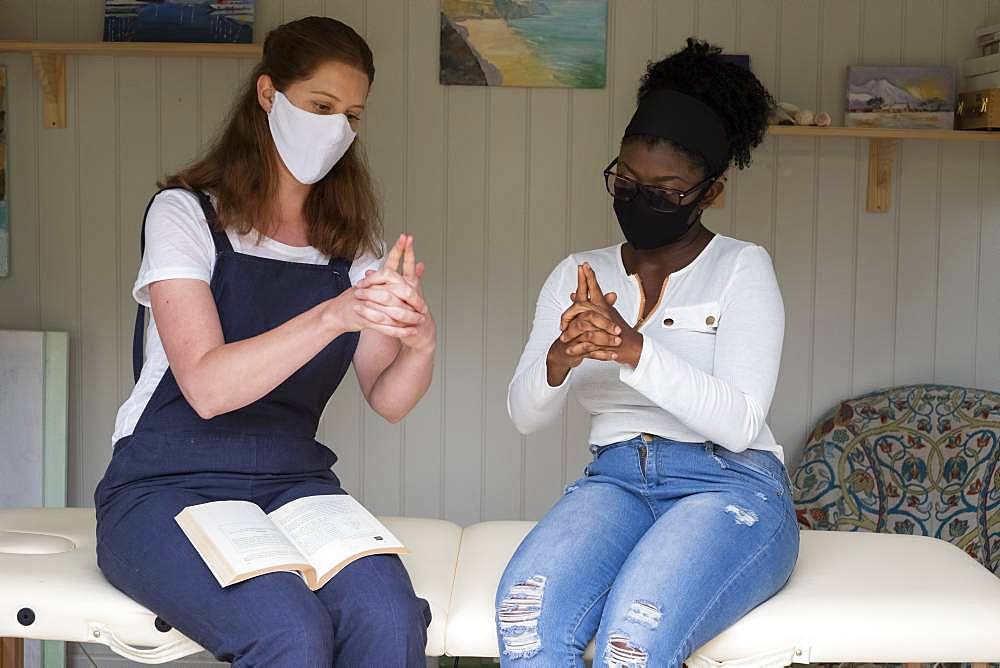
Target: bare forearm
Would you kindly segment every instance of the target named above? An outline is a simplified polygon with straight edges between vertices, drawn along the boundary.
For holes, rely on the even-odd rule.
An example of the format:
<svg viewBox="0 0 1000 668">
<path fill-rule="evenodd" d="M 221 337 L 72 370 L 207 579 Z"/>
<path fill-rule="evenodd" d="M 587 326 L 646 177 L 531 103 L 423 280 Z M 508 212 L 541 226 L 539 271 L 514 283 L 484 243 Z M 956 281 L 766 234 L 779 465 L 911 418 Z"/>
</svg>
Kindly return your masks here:
<svg viewBox="0 0 1000 668">
<path fill-rule="evenodd" d="M 185 396 L 199 414 L 207 418 L 241 408 L 261 398 L 284 381 L 343 332 L 325 313 L 322 303 L 269 331 L 251 338 L 215 347 L 205 354 L 179 378 Z"/>
<path fill-rule="evenodd" d="M 369 400 L 370 405 L 387 420 L 394 423 L 403 419 L 423 396 L 429 387 L 432 380 L 435 351 L 435 345 L 426 348 L 416 349 L 403 346 L 394 360 L 379 376 L 374 383 Z"/>
</svg>

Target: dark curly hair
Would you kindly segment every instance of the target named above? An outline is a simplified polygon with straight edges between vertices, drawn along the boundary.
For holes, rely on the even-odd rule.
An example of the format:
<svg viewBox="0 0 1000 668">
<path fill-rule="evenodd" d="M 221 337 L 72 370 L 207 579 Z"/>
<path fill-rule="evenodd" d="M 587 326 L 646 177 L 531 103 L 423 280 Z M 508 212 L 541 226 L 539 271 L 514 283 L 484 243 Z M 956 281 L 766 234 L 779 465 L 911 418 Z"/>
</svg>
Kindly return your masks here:
<svg viewBox="0 0 1000 668">
<path fill-rule="evenodd" d="M 768 115 L 774 104 L 772 96 L 748 69 L 721 57 L 721 48 L 694 38 L 688 38 L 686 47 L 657 62 L 650 63 L 641 81 L 638 93 L 639 99 L 653 90 L 673 90 L 694 97 L 711 108 L 718 115 L 726 129 L 729 144 L 730 162 L 742 169 L 751 164 L 751 152 L 764 138 L 768 125 Z M 708 167 L 704 157 L 675 142 L 655 137 L 641 136 L 646 145 L 672 143 L 687 159 L 707 173 Z"/>
</svg>

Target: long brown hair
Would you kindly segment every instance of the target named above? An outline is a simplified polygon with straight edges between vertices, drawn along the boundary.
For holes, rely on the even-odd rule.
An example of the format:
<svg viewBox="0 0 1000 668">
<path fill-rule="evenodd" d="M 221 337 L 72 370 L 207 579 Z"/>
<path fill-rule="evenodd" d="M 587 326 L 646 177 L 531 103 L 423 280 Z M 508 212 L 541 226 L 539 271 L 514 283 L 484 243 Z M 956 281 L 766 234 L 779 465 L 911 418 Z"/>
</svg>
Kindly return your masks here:
<svg viewBox="0 0 1000 668">
<path fill-rule="evenodd" d="M 258 103 L 257 80 L 262 75 L 269 75 L 278 90 L 285 90 L 290 84 L 308 78 L 323 62 L 339 62 L 356 68 L 368 76 L 369 84 L 374 81 L 374 67 L 371 49 L 350 26 L 331 18 L 313 16 L 287 23 L 271 31 L 264 42 L 262 59 L 249 78 L 223 130 L 205 156 L 162 182 L 160 187 L 179 187 L 210 192 L 216 196 L 220 227 L 246 234 L 254 230 L 267 235 L 276 221 L 269 214 L 277 191 L 280 166 L 265 112 Z M 326 176 L 312 186 L 303 207 L 310 245 L 330 256 L 353 259 L 365 252 L 380 256 L 382 230 L 380 213 L 363 148 L 357 139 Z"/>
</svg>

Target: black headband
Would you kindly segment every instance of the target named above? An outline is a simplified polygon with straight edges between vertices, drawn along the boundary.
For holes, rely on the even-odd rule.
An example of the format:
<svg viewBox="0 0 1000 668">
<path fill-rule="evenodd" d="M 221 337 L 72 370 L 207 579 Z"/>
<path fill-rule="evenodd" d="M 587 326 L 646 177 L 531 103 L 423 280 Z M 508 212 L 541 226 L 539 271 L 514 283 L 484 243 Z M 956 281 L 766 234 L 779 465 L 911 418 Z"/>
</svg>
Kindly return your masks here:
<svg viewBox="0 0 1000 668">
<path fill-rule="evenodd" d="M 655 90 L 647 93 L 640 98 L 637 108 L 625 131 L 624 136 L 645 135 L 666 139 L 688 150 L 703 156 L 711 173 L 707 176 L 719 176 L 727 168 L 731 159 L 726 130 L 720 118 L 711 108 L 694 97 L 672 90 Z"/>
</svg>

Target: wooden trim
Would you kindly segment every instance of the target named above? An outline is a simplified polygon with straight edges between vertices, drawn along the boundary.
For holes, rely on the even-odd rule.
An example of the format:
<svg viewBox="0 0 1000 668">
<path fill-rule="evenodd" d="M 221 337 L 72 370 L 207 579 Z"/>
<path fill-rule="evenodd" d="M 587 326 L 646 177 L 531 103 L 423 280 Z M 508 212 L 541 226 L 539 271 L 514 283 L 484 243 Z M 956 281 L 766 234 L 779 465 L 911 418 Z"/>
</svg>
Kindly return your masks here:
<svg viewBox="0 0 1000 668">
<path fill-rule="evenodd" d="M 43 115 L 43 123 L 46 128 L 62 129 L 66 127 L 66 66 L 64 54 L 45 52 L 32 52 L 33 60 L 42 89 Z"/>
<path fill-rule="evenodd" d="M 0 52 L 20 52 L 71 55 L 167 56 L 198 57 L 223 57 L 236 58 L 245 57 L 256 58 L 262 54 L 262 44 L 172 43 L 150 42 L 45 42 L 0 40 Z"/>
<path fill-rule="evenodd" d="M 24 668 L 24 646 L 23 639 L 19 638 L 0 638 L 0 668 Z"/>
<path fill-rule="evenodd" d="M 892 169 L 895 158 L 895 141 L 888 139 L 869 139 L 869 147 L 866 210 L 873 213 L 885 213 L 889 211 L 891 205 Z"/>
<path fill-rule="evenodd" d="M 769 127 L 767 134 L 777 136 L 835 137 L 878 139 L 906 139 L 960 141 L 1000 141 L 1000 131 L 973 131 L 934 129 L 880 128 L 837 127 L 792 126 L 773 125 Z"/>
</svg>

